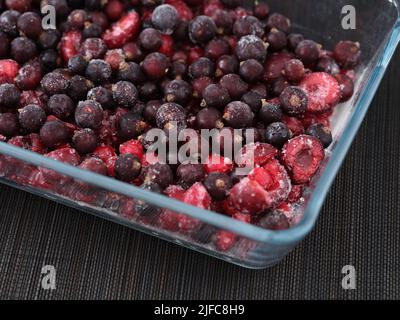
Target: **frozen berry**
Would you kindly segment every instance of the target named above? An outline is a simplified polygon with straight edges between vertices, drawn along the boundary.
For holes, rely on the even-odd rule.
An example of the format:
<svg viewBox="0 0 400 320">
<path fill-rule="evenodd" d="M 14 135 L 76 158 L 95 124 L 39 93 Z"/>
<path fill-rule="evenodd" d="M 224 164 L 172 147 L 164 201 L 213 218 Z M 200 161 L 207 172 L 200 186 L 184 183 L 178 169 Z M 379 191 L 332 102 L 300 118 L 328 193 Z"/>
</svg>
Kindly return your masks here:
<svg viewBox="0 0 400 320">
<path fill-rule="evenodd" d="M 331 130 L 327 127 L 326 127 L 322 124 L 318 123 L 312 125 L 307 129 L 306 134 L 312 136 L 316 138 L 321 142 L 324 147 L 324 148 L 328 148 L 331 145 L 332 141 L 332 135 Z"/>
<path fill-rule="evenodd" d="M 177 103 L 181 105 L 186 105 L 192 97 L 192 89 L 191 87 L 186 81 L 182 80 L 174 80 L 172 81 L 171 81 L 165 86 L 164 91 L 165 100 L 168 102 L 173 102 Z"/>
<path fill-rule="evenodd" d="M 118 157 L 115 163 L 114 170 L 116 178 L 120 180 L 129 182 L 139 176 L 141 169 L 141 164 L 138 158 L 137 158 L 130 154 L 123 154 Z"/>
<path fill-rule="evenodd" d="M 196 98 L 202 98 L 202 94 L 206 87 L 212 84 L 213 82 L 211 78 L 209 77 L 201 77 L 193 80 L 191 83 L 193 91 L 193 96 Z"/>
<path fill-rule="evenodd" d="M 287 40 L 287 44 L 289 49 L 294 52 L 296 49 L 299 43 L 303 41 L 304 40 L 304 36 L 301 34 L 296 33 L 292 33 L 288 35 Z"/>
<path fill-rule="evenodd" d="M 285 64 L 292 59 L 293 59 L 293 55 L 290 53 L 282 51 L 284 52 L 274 53 L 268 57 L 264 66 L 265 68 L 264 76 L 263 77 L 265 81 L 268 81 L 276 79 L 282 77 L 282 73 L 284 69 Z"/>
<path fill-rule="evenodd" d="M 352 79 L 346 75 L 344 74 L 339 74 L 335 75 L 336 80 L 338 81 L 341 92 L 341 101 L 343 102 L 348 100 L 353 96 L 354 90 L 354 83 Z"/>
<path fill-rule="evenodd" d="M 105 163 L 100 159 L 95 157 L 89 157 L 85 159 L 80 163 L 79 167 L 85 170 L 88 170 L 95 173 L 103 175 L 107 175 L 107 167 Z"/>
<path fill-rule="evenodd" d="M 289 33 L 291 28 L 291 23 L 289 19 L 283 15 L 278 13 L 274 13 L 269 16 L 267 21 L 267 25 L 270 29 L 275 28 L 286 33 Z"/>
<path fill-rule="evenodd" d="M 257 18 L 261 19 L 265 19 L 268 15 L 270 13 L 270 9 L 268 5 L 269 4 L 263 3 L 256 3 L 256 5 L 254 7 L 254 14 Z"/>
<path fill-rule="evenodd" d="M 100 104 L 94 101 L 90 100 L 86 100 L 79 103 L 75 111 L 75 121 L 80 127 L 85 128 L 95 129 L 99 128 L 103 119 L 103 110 Z"/>
<path fill-rule="evenodd" d="M 239 156 L 236 160 L 239 167 L 252 166 L 261 166 L 265 164 L 276 157 L 278 153 L 278 150 L 270 144 L 257 142 L 255 143 L 249 143 L 242 147 L 240 151 Z"/>
<path fill-rule="evenodd" d="M 74 111 L 75 109 L 75 105 L 71 98 L 68 96 L 64 94 L 58 94 L 51 96 L 48 102 L 47 107 L 48 111 L 52 114 L 56 116 L 57 118 L 62 119 L 68 118 Z"/>
<path fill-rule="evenodd" d="M 168 164 L 156 163 L 157 164 L 152 164 L 148 166 L 143 169 L 143 181 L 146 183 L 157 183 L 160 187 L 164 189 L 173 183 L 174 177 L 173 173 L 169 165 Z"/>
<path fill-rule="evenodd" d="M 88 64 L 87 60 L 81 55 L 79 55 L 72 57 L 68 62 L 68 68 L 73 74 L 84 75 Z"/>
<path fill-rule="evenodd" d="M 84 39 L 91 38 L 98 38 L 102 36 L 103 30 L 101 26 L 96 23 L 94 23 L 86 22 L 84 27 L 82 31 L 82 36 Z"/>
<path fill-rule="evenodd" d="M 209 77 L 213 77 L 215 72 L 215 66 L 213 62 L 209 59 L 204 57 L 202 57 L 192 63 L 189 68 L 189 74 L 192 78 Z"/>
<path fill-rule="evenodd" d="M 240 76 L 236 74 L 227 74 L 220 79 L 220 85 L 226 89 L 227 89 L 232 100 L 239 100 L 248 90 L 248 84 L 242 80 Z"/>
<path fill-rule="evenodd" d="M 102 58 L 105 54 L 107 50 L 107 47 L 103 40 L 99 38 L 88 38 L 83 42 L 81 47 L 80 52 L 85 59 L 87 60 L 98 59 Z"/>
<path fill-rule="evenodd" d="M 149 81 L 148 81 L 144 83 L 139 87 L 139 94 L 141 98 L 145 100 L 149 100 L 154 99 L 161 98 L 161 93 L 159 88 L 157 84 L 153 82 Z"/>
<path fill-rule="evenodd" d="M 221 112 L 214 108 L 204 108 L 198 112 L 196 116 L 196 125 L 198 129 L 208 129 L 221 128 L 223 127 L 222 116 Z"/>
<path fill-rule="evenodd" d="M 302 88 L 291 86 L 284 89 L 280 96 L 281 107 L 285 113 L 291 116 L 298 116 L 305 113 L 307 109 L 308 101 L 307 95 Z"/>
<path fill-rule="evenodd" d="M 171 34 L 177 28 L 179 21 L 179 16 L 177 10 L 172 6 L 168 4 L 164 4 L 156 7 L 153 12 L 151 17 L 151 21 L 154 26 L 161 31 L 166 34 Z"/>
<path fill-rule="evenodd" d="M 353 68 L 358 65 L 361 59 L 361 54 L 360 45 L 358 42 L 346 41 L 341 41 L 335 46 L 334 51 L 334 57 L 342 67 L 346 69 L 351 68 Z"/>
<path fill-rule="evenodd" d="M 117 79 L 120 80 L 127 81 L 131 82 L 136 85 L 143 83 L 145 81 L 145 77 L 140 67 L 137 63 L 133 62 L 123 62 L 119 65 L 119 69 L 117 75 Z"/>
<path fill-rule="evenodd" d="M 212 13 L 211 17 L 214 21 L 217 27 L 217 33 L 221 35 L 228 34 L 230 34 L 232 30 L 233 24 L 233 19 L 231 15 L 228 11 L 221 9 L 217 9 Z"/>
<path fill-rule="evenodd" d="M 122 49 L 113 49 L 107 51 L 104 57 L 104 60 L 108 63 L 109 63 L 113 71 L 119 70 L 121 65 L 125 63 L 126 62 L 126 58 L 124 54 Z"/>
<path fill-rule="evenodd" d="M 103 39 L 109 48 L 111 49 L 120 47 L 124 45 L 138 33 L 140 26 L 140 18 L 138 13 L 134 11 L 130 11 L 119 20 L 113 24 L 111 28 L 105 31 L 103 35 Z"/>
<path fill-rule="evenodd" d="M 204 168 L 202 164 L 182 164 L 178 166 L 176 173 L 179 185 L 180 185 L 184 188 L 188 188 L 190 187 L 195 183 L 204 180 L 205 174 Z"/>
<path fill-rule="evenodd" d="M 112 90 L 113 98 L 116 103 L 120 105 L 128 108 L 132 108 L 135 104 L 137 100 L 138 96 L 138 92 L 134 84 L 131 83 L 127 81 L 120 81 L 118 82 L 112 86 Z"/>
<path fill-rule="evenodd" d="M 93 130 L 86 128 L 75 132 L 72 139 L 75 148 L 79 153 L 84 154 L 90 153 L 94 151 L 96 148 L 98 143 L 98 139 L 96 134 Z"/>
<path fill-rule="evenodd" d="M 68 16 L 67 21 L 71 28 L 79 30 L 83 29 L 86 21 L 88 20 L 88 15 L 86 11 L 81 9 L 75 9 L 77 10 L 73 10 Z"/>
<path fill-rule="evenodd" d="M 296 54 L 303 63 L 307 66 L 311 65 L 312 64 L 318 60 L 320 54 L 319 52 L 319 48 L 317 43 L 311 40 L 302 40 L 297 46 L 295 52 Z"/>
<path fill-rule="evenodd" d="M 18 106 L 20 99 L 21 93 L 19 89 L 13 84 L 6 84 L 8 83 L 0 85 L 0 107 L 10 108 L 15 108 Z"/>
<path fill-rule="evenodd" d="M 324 56 L 319 59 L 315 67 L 315 70 L 318 71 L 325 72 L 334 75 L 338 74 L 340 72 L 340 68 L 334 59 L 328 56 Z"/>
<path fill-rule="evenodd" d="M 40 106 L 32 104 L 24 107 L 19 113 L 19 122 L 21 126 L 25 131 L 29 133 L 34 132 L 38 132 L 45 122 L 46 120 L 46 114 Z"/>
<path fill-rule="evenodd" d="M 59 56 L 57 51 L 53 49 L 49 49 L 40 53 L 39 58 L 40 65 L 43 71 L 48 72 L 52 71 L 61 65 L 61 60 Z"/>
<path fill-rule="evenodd" d="M 112 71 L 111 67 L 108 63 L 103 60 L 97 59 L 95 59 L 90 61 L 86 69 L 86 76 L 87 78 L 95 83 L 102 84 L 107 82 L 111 79 L 112 75 Z"/>
<path fill-rule="evenodd" d="M 75 103 L 83 100 L 85 100 L 86 97 L 88 92 L 93 88 L 93 83 L 89 80 L 79 75 L 76 75 L 71 78 L 69 87 L 68 88 L 67 93 Z"/>
<path fill-rule="evenodd" d="M 304 77 L 305 73 L 305 69 L 303 64 L 301 60 L 296 59 L 292 59 L 287 62 L 284 66 L 283 73 L 286 79 L 292 82 L 297 82 L 299 81 Z"/>
<path fill-rule="evenodd" d="M 217 29 L 215 22 L 208 16 L 200 15 L 191 20 L 188 27 L 189 36 L 192 42 L 197 43 L 205 43 L 212 39 L 216 35 Z"/>
<path fill-rule="evenodd" d="M 227 89 L 218 84 L 211 84 L 204 89 L 202 95 L 206 106 L 216 108 L 224 108 L 230 101 L 230 97 L 229 93 Z"/>
<path fill-rule="evenodd" d="M 163 78 L 166 74 L 170 65 L 169 59 L 163 54 L 161 53 L 155 52 L 147 55 L 143 61 L 142 66 L 143 69 L 145 73 L 150 79 L 155 80 Z"/>
<path fill-rule="evenodd" d="M 153 125 L 157 124 L 156 123 L 156 113 L 163 103 L 159 100 L 151 100 L 147 102 L 145 107 L 143 111 L 143 116 L 146 121 Z"/>
<path fill-rule="evenodd" d="M 228 195 L 228 193 L 232 186 L 232 182 L 230 176 L 224 173 L 219 173 L 215 172 L 217 173 L 212 173 L 208 175 L 204 182 L 204 185 L 209 193 L 211 195 L 213 199 L 217 201 L 221 201 L 225 199 Z"/>
<path fill-rule="evenodd" d="M 43 30 L 42 29 L 42 20 L 40 16 L 36 13 L 34 12 L 26 12 L 19 16 L 17 24 L 18 28 L 22 34 L 29 38 L 33 39 L 37 39 L 39 37 Z"/>
<path fill-rule="evenodd" d="M 318 170 L 325 156 L 323 147 L 320 141 L 316 138 L 306 135 L 302 135 L 294 138 L 285 144 L 282 151 L 282 161 L 291 174 L 293 181 L 298 184 L 308 183 Z"/>
<path fill-rule="evenodd" d="M 223 117 L 226 122 L 230 127 L 235 128 L 245 128 L 251 126 L 254 118 L 254 115 L 250 107 L 246 104 L 239 101 L 235 101 L 228 104 L 225 108 Z"/>
<path fill-rule="evenodd" d="M 268 230 L 272 230 L 276 231 L 285 230 L 290 228 L 290 225 L 288 219 L 284 214 L 277 212 L 273 212 L 269 213 L 259 221 L 259 226 L 263 228 Z"/>
<path fill-rule="evenodd" d="M 46 49 L 52 49 L 56 48 L 59 41 L 61 37 L 60 33 L 58 30 L 51 29 L 47 30 L 46 30 L 41 33 L 38 39 L 38 43 L 41 48 Z"/>
<path fill-rule="evenodd" d="M 188 69 L 186 63 L 181 61 L 175 61 L 171 64 L 171 68 L 169 70 L 169 74 L 172 79 L 182 80 L 183 79 L 186 77 Z"/>
<path fill-rule="evenodd" d="M 130 112 L 128 112 L 120 117 L 119 121 L 119 125 L 118 132 L 120 136 L 126 139 L 130 139 L 138 137 L 139 135 L 143 133 L 147 126 L 147 124 L 145 123 L 140 115 Z"/>
<path fill-rule="evenodd" d="M 161 47 L 162 43 L 162 39 L 160 31 L 157 30 L 153 28 L 147 28 L 142 31 L 139 36 L 139 42 L 143 49 L 150 52 L 156 51 Z"/>
<path fill-rule="evenodd" d="M 266 142 L 270 143 L 270 144 L 279 148 L 283 146 L 291 137 L 291 134 L 288 128 L 285 123 L 279 122 L 274 122 L 267 127 L 265 135 L 266 135 Z"/>
<path fill-rule="evenodd" d="M 17 11 L 13 10 L 7 10 L 3 12 L 2 12 L 0 16 L 0 30 L 7 34 L 11 37 L 15 37 L 19 35 L 18 34 L 17 22 L 20 15 L 21 14 Z"/>
<path fill-rule="evenodd" d="M 221 38 L 215 38 L 208 42 L 208 43 L 205 48 L 205 56 L 210 59 L 215 61 L 216 60 L 221 56 L 225 55 L 230 53 L 231 49 L 231 48 L 229 44 L 225 39 Z"/>
<path fill-rule="evenodd" d="M 60 52 L 65 62 L 66 61 L 67 61 L 72 57 L 78 54 L 82 41 L 82 35 L 80 31 L 76 31 L 72 30 L 74 31 L 65 32 L 62 37 L 59 46 Z"/>
<path fill-rule="evenodd" d="M 276 29 L 272 29 L 267 35 L 266 37 L 266 41 L 267 41 L 269 45 L 269 49 L 274 52 L 283 50 L 286 47 L 287 43 L 287 38 L 285 33 L 281 31 Z"/>
<path fill-rule="evenodd" d="M 66 143 L 69 139 L 70 133 L 68 128 L 65 123 L 58 120 L 48 121 L 44 124 L 40 130 L 40 137 L 43 143 L 48 147 L 52 147 Z"/>
<path fill-rule="evenodd" d="M 42 78 L 42 79 L 40 83 L 43 89 L 50 95 L 65 93 L 66 93 L 67 90 L 69 85 L 69 81 L 60 73 L 56 72 L 52 72 L 47 74 Z"/>
<path fill-rule="evenodd" d="M 251 109 L 254 114 L 258 113 L 262 105 L 262 98 L 258 93 L 251 91 L 248 92 L 242 96 L 241 101 L 247 104 Z"/>
<path fill-rule="evenodd" d="M 263 62 L 265 60 L 267 53 L 267 45 L 258 37 L 254 35 L 248 35 L 240 38 L 237 45 L 236 50 L 236 54 L 239 60 L 243 61 L 253 59 Z"/>
<path fill-rule="evenodd" d="M 330 110 L 333 107 L 339 103 L 341 94 L 339 85 L 337 80 L 331 75 L 327 73 L 321 72 L 315 72 L 317 73 L 312 73 L 304 77 L 304 79 L 300 82 L 299 87 L 303 89 L 306 93 L 308 97 L 308 106 L 307 111 L 319 113 Z"/>
<path fill-rule="evenodd" d="M 11 113 L 0 113 L 0 134 L 3 135 L 7 137 L 11 137 L 17 135 L 19 131 L 19 127 L 18 118 L 15 114 Z"/>
<path fill-rule="evenodd" d="M 19 63 L 24 63 L 32 59 L 37 56 L 38 53 L 36 45 L 34 41 L 30 39 L 23 37 L 18 37 L 13 40 L 10 45 L 10 54 L 12 58 L 13 59 Z"/>
<path fill-rule="evenodd" d="M 184 109 L 179 105 L 175 103 L 165 103 L 157 110 L 156 115 L 156 122 L 158 127 L 168 129 L 173 126 L 175 121 L 178 128 L 186 128 L 186 114 Z"/>
<path fill-rule="evenodd" d="M 0 32 L 0 58 L 5 57 L 9 54 L 10 44 L 10 42 L 7 35 L 1 31 Z"/>
<path fill-rule="evenodd" d="M 226 75 L 226 74 L 237 73 L 239 68 L 239 63 L 236 57 L 232 55 L 225 55 L 218 58 L 216 65 L 216 76 L 219 77 Z"/>
<path fill-rule="evenodd" d="M 264 69 L 263 65 L 258 61 L 254 59 L 251 59 L 241 62 L 240 66 L 239 71 L 240 76 L 247 82 L 252 83 L 257 82 L 261 77 L 263 75 Z"/>
<path fill-rule="evenodd" d="M 236 20 L 234 24 L 233 25 L 233 33 L 239 38 L 244 36 L 253 35 L 257 36 L 258 37 L 263 37 L 264 33 L 264 29 L 259 19 L 253 16 L 245 16 Z"/>
<path fill-rule="evenodd" d="M 100 86 L 101 87 L 96 87 L 90 90 L 87 95 L 87 99 L 89 100 L 93 100 L 97 102 L 105 109 L 111 109 L 115 107 L 115 100 L 114 102 L 112 91 L 104 87 Z"/>
</svg>

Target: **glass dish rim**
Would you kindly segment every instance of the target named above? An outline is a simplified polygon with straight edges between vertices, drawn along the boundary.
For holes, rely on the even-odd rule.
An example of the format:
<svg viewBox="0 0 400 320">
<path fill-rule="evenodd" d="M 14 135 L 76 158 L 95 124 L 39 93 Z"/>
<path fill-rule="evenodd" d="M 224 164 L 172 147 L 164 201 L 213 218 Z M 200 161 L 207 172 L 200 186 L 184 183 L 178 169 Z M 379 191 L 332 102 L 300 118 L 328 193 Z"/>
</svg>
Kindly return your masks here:
<svg viewBox="0 0 400 320">
<path fill-rule="evenodd" d="M 176 211 L 215 226 L 235 233 L 246 238 L 265 243 L 287 244 L 299 241 L 307 235 L 314 226 L 328 192 L 362 122 L 389 63 L 400 40 L 400 15 L 399 0 L 387 0 L 393 4 L 397 12 L 397 19 L 394 24 L 388 39 L 378 51 L 376 65 L 368 77 L 365 87 L 354 107 L 354 111 L 349 120 L 331 155 L 312 192 L 309 200 L 304 210 L 304 216 L 298 224 L 286 230 L 278 231 L 264 229 L 260 227 L 242 222 L 212 211 L 201 209 L 150 191 L 104 176 L 47 158 L 42 155 L 10 145 L 4 142 L 0 142 L 0 153 L 35 165 L 49 168 L 69 176 L 111 191 L 144 201 L 156 206 Z"/>
</svg>

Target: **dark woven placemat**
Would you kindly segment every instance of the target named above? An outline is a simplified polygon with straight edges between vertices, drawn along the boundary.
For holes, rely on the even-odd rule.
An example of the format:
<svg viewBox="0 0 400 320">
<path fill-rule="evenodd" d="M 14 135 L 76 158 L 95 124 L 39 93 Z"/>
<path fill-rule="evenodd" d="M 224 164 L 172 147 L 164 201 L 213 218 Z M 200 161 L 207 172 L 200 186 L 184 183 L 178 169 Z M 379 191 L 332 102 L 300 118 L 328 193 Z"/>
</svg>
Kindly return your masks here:
<svg viewBox="0 0 400 320">
<path fill-rule="evenodd" d="M 258 271 L 243 269 L 94 217 L 89 215 L 5 186 L 0 186 L 0 298 L 103 299 L 343 299 L 400 299 L 400 187 L 400 92 L 399 88 L 400 70 L 400 50 L 398 50 L 361 129 L 329 195 L 316 228 L 298 248 L 280 264 L 270 269 Z M 42 290 L 40 269 L 45 265 L 54 265 L 57 269 L 55 290 Z M 357 273 L 357 290 L 343 290 L 341 283 L 343 275 L 341 271 L 344 265 L 353 265 Z"/>
</svg>

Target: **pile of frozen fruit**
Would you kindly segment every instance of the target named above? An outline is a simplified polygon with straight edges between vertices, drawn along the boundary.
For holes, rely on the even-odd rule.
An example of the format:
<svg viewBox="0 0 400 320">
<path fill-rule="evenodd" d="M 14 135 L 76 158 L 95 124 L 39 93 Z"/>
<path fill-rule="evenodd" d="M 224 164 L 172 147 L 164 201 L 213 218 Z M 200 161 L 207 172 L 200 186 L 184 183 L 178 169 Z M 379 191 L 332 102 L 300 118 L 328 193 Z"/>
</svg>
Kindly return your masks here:
<svg viewBox="0 0 400 320">
<path fill-rule="evenodd" d="M 192 205 L 229 215 L 236 219 L 271 229 L 284 229 L 290 226 L 289 218 L 279 210 L 299 201 L 305 188 L 321 166 L 325 156 L 325 150 L 332 142 L 329 119 L 335 106 L 353 95 L 354 69 L 360 61 L 360 44 L 349 41 L 339 41 L 330 52 L 315 42 L 291 31 L 291 21 L 283 14 L 271 12 L 267 4 L 261 2 L 245 8 L 240 0 L 93 0 L 0 0 L 0 140 L 44 155 L 51 158 L 160 193 Z M 144 155 L 147 149 L 146 132 L 153 128 L 170 129 L 173 123 L 181 128 L 206 129 L 254 129 L 256 142 L 246 144 L 245 135 L 236 138 L 243 139 L 242 158 L 254 152 L 254 168 L 246 177 L 234 174 L 235 162 L 213 153 L 206 164 L 183 163 L 175 165 L 147 161 Z M 16 180 L 26 170 L 25 179 L 19 183 L 62 192 L 72 183 L 67 178 L 43 168 L 13 166 L 11 159 L 3 156 L 0 162 L 0 175 Z M 200 221 L 163 209 L 154 220 L 160 228 L 194 235 L 202 226 Z M 118 210 L 121 215 L 133 219 L 145 215 L 142 201 L 121 201 Z M 57 27 L 43 30 L 41 8 L 47 5 L 55 7 Z M 220 230 L 216 239 L 218 248 L 225 251 L 233 245 L 235 236 Z M 80 200 L 90 202 L 92 192 L 82 184 L 77 186 Z M 221 150 L 225 147 L 221 138 Z"/>
</svg>

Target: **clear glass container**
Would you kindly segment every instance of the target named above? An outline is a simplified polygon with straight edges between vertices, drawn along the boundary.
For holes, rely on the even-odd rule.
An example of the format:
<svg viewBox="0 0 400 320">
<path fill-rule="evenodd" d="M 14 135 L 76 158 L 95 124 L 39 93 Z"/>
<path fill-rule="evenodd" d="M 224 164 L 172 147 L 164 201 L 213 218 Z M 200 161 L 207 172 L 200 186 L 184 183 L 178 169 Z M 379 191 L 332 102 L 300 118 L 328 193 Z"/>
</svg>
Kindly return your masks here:
<svg viewBox="0 0 400 320">
<path fill-rule="evenodd" d="M 363 64 L 358 68 L 355 93 L 352 99 L 336 108 L 331 120 L 333 129 L 334 142 L 327 152 L 328 155 L 320 172 L 313 180 L 305 195 L 306 200 L 297 210 L 301 220 L 290 229 L 282 231 L 271 231 L 235 220 L 217 213 L 200 209 L 149 191 L 103 176 L 52 160 L 38 154 L 0 142 L 0 181 L 4 183 L 39 195 L 84 211 L 213 256 L 249 268 L 264 268 L 277 263 L 286 255 L 310 232 L 314 225 L 328 191 L 376 92 L 388 64 L 400 39 L 400 26 L 398 0 L 270 0 L 271 10 L 286 14 L 294 23 L 293 28 L 318 41 L 329 49 L 339 40 L 347 39 L 360 42 L 363 53 Z M 166 208 L 199 220 L 200 230 L 194 234 L 184 234 L 166 230 L 160 227 L 158 220 L 159 214 Z M 229 250 L 222 252 L 216 249 L 212 241 L 217 230 L 225 230 L 236 234 L 237 240 L 235 245 Z M 346 30 L 342 28 L 342 8 L 346 5 L 353 5 L 356 10 L 356 30 Z M 141 206 L 143 215 L 130 215 L 132 205 Z M 45 175 L 48 179 L 43 183 L 31 177 L 38 174 Z"/>
</svg>

